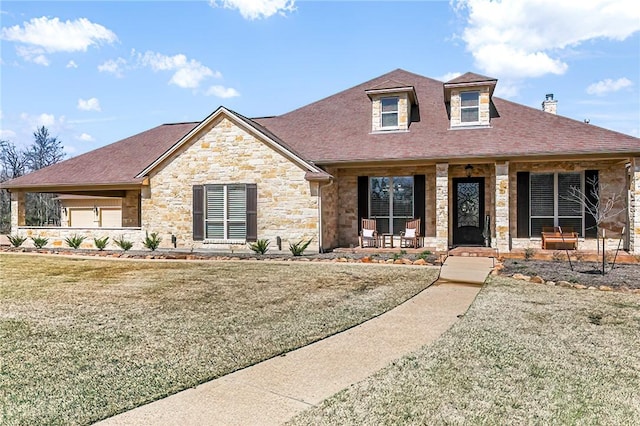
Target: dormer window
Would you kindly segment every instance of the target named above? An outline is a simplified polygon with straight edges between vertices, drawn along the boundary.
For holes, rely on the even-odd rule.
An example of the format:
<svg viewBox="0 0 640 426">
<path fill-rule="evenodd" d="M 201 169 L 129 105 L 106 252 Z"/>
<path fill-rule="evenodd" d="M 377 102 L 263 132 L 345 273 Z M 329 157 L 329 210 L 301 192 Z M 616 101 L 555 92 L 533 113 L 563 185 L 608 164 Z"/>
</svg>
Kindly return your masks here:
<svg viewBox="0 0 640 426">
<path fill-rule="evenodd" d="M 408 132 L 412 117 L 412 108 L 416 108 L 413 115 L 417 116 L 418 112 L 417 108 L 418 104 L 417 97 L 413 86 L 409 86 L 400 82 L 392 81 L 385 81 L 372 88 L 365 91 L 371 102 L 371 132 L 382 134 L 392 132 Z"/>
<path fill-rule="evenodd" d="M 398 111 L 399 97 L 388 97 L 386 98 L 381 98 L 381 129 L 398 129 Z"/>
<path fill-rule="evenodd" d="M 447 103 L 451 129 L 460 129 L 487 128 L 491 127 L 492 109 L 492 95 L 498 80 L 472 73 L 466 73 L 443 84 L 445 104 Z"/>
<path fill-rule="evenodd" d="M 460 92 L 461 103 L 460 101 L 461 109 L 461 123 L 475 123 L 479 122 L 479 108 L 480 92 L 476 91 L 472 91 L 468 92 Z"/>
</svg>

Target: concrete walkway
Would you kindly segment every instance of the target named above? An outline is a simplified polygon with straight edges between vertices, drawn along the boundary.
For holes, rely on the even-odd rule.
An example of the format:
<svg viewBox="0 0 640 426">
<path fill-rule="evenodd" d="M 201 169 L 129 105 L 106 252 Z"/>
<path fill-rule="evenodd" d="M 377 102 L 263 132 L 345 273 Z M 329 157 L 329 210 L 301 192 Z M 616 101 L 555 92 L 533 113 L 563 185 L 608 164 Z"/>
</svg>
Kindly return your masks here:
<svg viewBox="0 0 640 426">
<path fill-rule="evenodd" d="M 405 303 L 382 315 L 351 329 L 305 347 L 266 361 L 103 421 L 98 425 L 278 425 L 345 388 L 366 378 L 395 360 L 435 340 L 456 322 L 459 315 L 464 314 L 479 292 L 480 285 L 451 284 L 433 285 Z M 475 281 L 483 282 L 489 272 L 479 268 L 468 268 L 463 262 L 453 261 L 448 270 L 475 269 Z"/>
<path fill-rule="evenodd" d="M 484 257 L 456 256 L 448 256 L 443 264 L 438 282 L 450 282 L 476 284 L 483 284 L 488 275 L 494 266 L 494 258 Z"/>
</svg>

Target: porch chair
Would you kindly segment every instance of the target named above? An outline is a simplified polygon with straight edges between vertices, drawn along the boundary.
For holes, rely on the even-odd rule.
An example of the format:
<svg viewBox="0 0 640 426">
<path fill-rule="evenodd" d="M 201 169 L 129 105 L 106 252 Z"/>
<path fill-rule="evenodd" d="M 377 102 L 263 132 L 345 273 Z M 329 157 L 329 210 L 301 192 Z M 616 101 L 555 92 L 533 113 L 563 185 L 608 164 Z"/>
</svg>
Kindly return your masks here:
<svg viewBox="0 0 640 426">
<path fill-rule="evenodd" d="M 375 219 L 364 219 L 363 217 L 361 225 L 361 231 L 359 237 L 360 243 L 360 247 L 378 247 L 378 237 Z"/>
<path fill-rule="evenodd" d="M 413 219 L 406 222 L 405 230 L 400 232 L 400 247 L 409 248 L 407 247 L 417 248 L 421 246 L 421 242 L 420 229 L 421 219 Z"/>
</svg>

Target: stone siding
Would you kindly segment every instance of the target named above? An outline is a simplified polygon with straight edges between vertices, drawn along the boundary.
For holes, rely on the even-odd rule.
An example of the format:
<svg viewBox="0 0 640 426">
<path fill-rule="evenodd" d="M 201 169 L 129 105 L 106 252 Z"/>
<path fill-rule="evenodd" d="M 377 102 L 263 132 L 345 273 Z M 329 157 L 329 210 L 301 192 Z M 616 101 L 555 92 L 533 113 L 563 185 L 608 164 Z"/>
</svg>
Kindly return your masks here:
<svg viewBox="0 0 640 426">
<path fill-rule="evenodd" d="M 484 87 L 470 88 L 462 90 L 458 89 L 451 90 L 450 109 L 450 127 L 463 127 L 469 125 L 490 126 L 490 89 L 488 85 Z M 460 92 L 479 91 L 479 123 L 463 123 L 461 120 L 461 99 Z"/>
<path fill-rule="evenodd" d="M 322 225 L 323 238 L 322 236 L 323 249 L 331 249 L 339 246 L 339 210 L 338 206 L 339 190 L 339 183 L 334 180 L 331 184 L 321 183 Z M 336 170 L 327 167 L 326 172 L 335 176 Z"/>
<path fill-rule="evenodd" d="M 628 212 L 629 222 L 629 249 L 632 253 L 640 255 L 640 157 L 636 157 L 631 162 L 629 180 L 629 191 L 628 202 L 630 207 Z"/>
<path fill-rule="evenodd" d="M 271 251 L 277 251 L 276 238 L 281 237 L 283 251 L 288 251 L 288 243 L 313 238 L 309 251 L 318 251 L 318 210 L 317 183 L 311 183 L 305 180 L 305 170 L 265 143 L 257 139 L 225 117 L 221 117 L 205 129 L 189 143 L 179 149 L 150 175 L 149 186 L 142 192 L 142 227 L 150 232 L 157 232 L 163 239 L 162 247 L 169 247 L 172 235 L 176 235 L 178 248 L 234 249 L 237 244 L 212 244 L 193 240 L 192 217 L 192 185 L 247 183 L 257 184 L 258 202 L 257 217 L 258 239 L 265 238 L 271 240 Z"/>
<path fill-rule="evenodd" d="M 449 165 L 446 163 L 436 164 L 436 248 L 437 251 L 446 251 L 450 245 L 448 243 L 449 239 L 449 195 L 450 191 L 449 184 Z"/>
<path fill-rule="evenodd" d="M 372 95 L 372 132 L 385 132 L 391 130 L 408 130 L 411 113 L 411 103 L 407 93 L 389 93 L 391 94 L 377 95 Z M 384 128 L 382 127 L 381 108 L 381 98 L 398 97 L 398 127 L 393 129 Z"/>
<path fill-rule="evenodd" d="M 497 248 L 499 252 L 508 252 L 510 248 L 509 219 L 509 162 L 502 164 L 496 163 L 495 168 L 495 218 L 493 222 L 495 231 L 495 237 L 492 241 L 492 247 Z"/>
</svg>

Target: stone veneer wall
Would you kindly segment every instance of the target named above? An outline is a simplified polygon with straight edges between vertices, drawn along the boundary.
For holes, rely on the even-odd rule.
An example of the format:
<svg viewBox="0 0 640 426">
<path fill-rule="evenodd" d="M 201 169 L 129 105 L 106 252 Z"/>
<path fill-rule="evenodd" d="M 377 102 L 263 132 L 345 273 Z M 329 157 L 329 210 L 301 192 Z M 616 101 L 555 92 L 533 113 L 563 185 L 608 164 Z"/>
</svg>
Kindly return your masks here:
<svg viewBox="0 0 640 426">
<path fill-rule="evenodd" d="M 628 201 L 630 207 L 628 213 L 630 225 L 629 234 L 629 250 L 635 254 L 640 254 L 640 157 L 636 157 L 631 162 L 630 177 L 629 188 L 630 186 Z"/>
<path fill-rule="evenodd" d="M 322 241 L 324 249 L 334 248 L 339 246 L 339 224 L 338 220 L 339 214 L 338 207 L 339 185 L 336 179 L 331 184 L 320 182 L 321 187 L 322 205 L 322 226 L 323 236 Z M 327 168 L 326 172 L 334 176 L 337 172 L 337 169 Z"/>
<path fill-rule="evenodd" d="M 358 237 L 358 195 L 357 180 L 358 176 L 410 176 L 424 174 L 426 179 L 425 188 L 426 195 L 425 208 L 425 230 L 426 236 L 425 245 L 430 245 L 435 233 L 436 216 L 435 211 L 435 166 L 393 167 L 343 168 L 332 174 L 337 178 L 338 192 L 338 245 L 342 247 L 357 246 L 359 242 Z"/>
<path fill-rule="evenodd" d="M 512 248 L 520 249 L 529 247 L 537 249 L 541 248 L 541 237 L 533 236 L 529 238 L 517 238 L 517 172 L 526 171 L 537 173 L 568 172 L 581 172 L 585 170 L 598 170 L 601 195 L 606 198 L 615 192 L 618 196 L 618 201 L 614 207 L 614 211 L 625 209 L 627 201 L 627 190 L 628 184 L 626 168 L 624 162 L 602 160 L 604 161 L 582 161 L 572 162 L 568 161 L 527 163 L 511 163 L 509 187 L 510 199 L 510 232 L 512 236 Z M 623 211 L 614 218 L 604 224 L 605 229 L 620 230 L 627 224 L 627 211 Z M 594 238 L 582 239 L 579 243 L 579 249 L 588 250 L 597 250 L 597 243 Z M 615 249 L 618 245 L 618 238 L 607 239 L 607 249 Z"/>
<path fill-rule="evenodd" d="M 313 238 L 309 251 L 318 251 L 318 203 L 316 183 L 307 182 L 304 177 L 306 171 L 269 146 L 237 126 L 223 116 L 206 129 L 193 141 L 182 147 L 160 166 L 150 177 L 150 185 L 142 192 L 142 225 L 145 230 L 158 233 L 163 238 L 162 247 L 170 247 L 171 235 L 176 235 L 178 248 L 205 248 L 225 250 L 237 248 L 233 245 L 211 244 L 192 240 L 192 186 L 206 184 L 257 183 L 258 200 L 257 221 L 259 239 L 265 238 L 271 240 L 271 252 L 277 251 L 276 237 L 282 237 L 282 251 L 288 251 L 288 243 Z M 247 248 L 244 244 L 236 249 Z"/>
<path fill-rule="evenodd" d="M 461 103 L 460 92 L 479 91 L 479 123 L 474 123 L 470 125 L 477 125 L 486 126 L 490 125 L 490 91 L 489 86 L 484 86 L 486 87 L 468 88 L 463 90 L 455 89 L 451 90 L 450 109 L 450 127 L 463 127 L 470 124 L 462 123 L 461 118 Z"/>
<path fill-rule="evenodd" d="M 50 239 L 45 248 L 64 248 L 68 247 L 65 241 L 66 237 L 78 236 L 82 236 L 86 237 L 80 248 L 85 249 L 95 249 L 94 238 L 99 238 L 110 237 L 106 250 L 121 250 L 112 242 L 116 239 L 123 238 L 133 243 L 132 250 L 144 250 L 143 244 L 145 233 L 139 228 L 130 227 L 126 228 L 86 228 L 64 227 L 20 227 L 16 233 L 23 236 L 30 237 L 42 237 Z M 24 244 L 25 247 L 33 247 L 32 239 L 28 239 Z"/>
<path fill-rule="evenodd" d="M 390 94 L 378 95 L 372 95 L 372 132 L 384 132 L 392 130 L 408 130 L 411 111 L 411 103 L 407 93 L 388 93 Z M 381 98 L 388 98 L 390 97 L 398 97 L 398 127 L 394 129 L 383 128 L 381 125 Z"/>
</svg>

